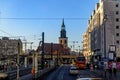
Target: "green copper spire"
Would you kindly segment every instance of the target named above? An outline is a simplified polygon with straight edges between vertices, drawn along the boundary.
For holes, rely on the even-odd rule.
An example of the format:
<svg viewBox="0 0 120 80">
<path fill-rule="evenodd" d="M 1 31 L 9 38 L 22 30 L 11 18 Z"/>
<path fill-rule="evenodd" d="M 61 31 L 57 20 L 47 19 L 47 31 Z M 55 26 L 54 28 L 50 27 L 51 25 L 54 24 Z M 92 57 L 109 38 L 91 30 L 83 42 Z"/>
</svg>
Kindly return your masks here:
<svg viewBox="0 0 120 80">
<path fill-rule="evenodd" d="M 65 30 L 64 18 L 63 17 L 62 23 L 62 27 L 61 25 L 62 31 L 64 29 Z"/>
<path fill-rule="evenodd" d="M 65 27 L 64 20 L 63 18 L 62 23 L 60 34 L 61 34 L 60 37 L 62 38 L 66 38 L 66 32 Z"/>
</svg>

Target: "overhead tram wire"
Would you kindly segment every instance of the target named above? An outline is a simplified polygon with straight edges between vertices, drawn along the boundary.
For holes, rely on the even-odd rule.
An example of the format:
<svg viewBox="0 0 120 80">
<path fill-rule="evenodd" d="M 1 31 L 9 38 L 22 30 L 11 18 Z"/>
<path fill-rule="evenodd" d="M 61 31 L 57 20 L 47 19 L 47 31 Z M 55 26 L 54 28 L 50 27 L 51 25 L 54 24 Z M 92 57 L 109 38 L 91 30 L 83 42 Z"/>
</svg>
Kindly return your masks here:
<svg viewBox="0 0 120 80">
<path fill-rule="evenodd" d="M 12 35 L 3 30 L 0 29 L 0 32 L 2 32 L 10 36 L 12 36 Z"/>
<path fill-rule="evenodd" d="M 10 18 L 0 18 L 2 20 L 59 20 L 64 19 L 62 18 L 16 18 L 12 17 Z M 88 20 L 90 18 L 64 18 L 66 20 Z"/>
<path fill-rule="evenodd" d="M 6 35 L 6 37 L 12 38 L 16 38 L 19 37 L 17 38 L 24 37 L 24 36 L 14 36 L 9 33 L 5 31 L 0 29 L 0 32 L 2 32 L 8 35 L 7 37 Z M 5 37 L 5 36 L 1 36 L 0 37 Z"/>
</svg>

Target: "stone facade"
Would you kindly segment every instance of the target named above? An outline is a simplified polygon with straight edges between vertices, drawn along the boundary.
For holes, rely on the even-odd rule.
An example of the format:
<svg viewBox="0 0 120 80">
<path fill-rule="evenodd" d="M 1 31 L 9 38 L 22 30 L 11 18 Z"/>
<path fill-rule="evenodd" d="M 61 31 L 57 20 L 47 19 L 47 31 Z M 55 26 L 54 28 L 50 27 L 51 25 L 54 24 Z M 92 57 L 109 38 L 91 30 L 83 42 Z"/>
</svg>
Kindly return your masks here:
<svg viewBox="0 0 120 80">
<path fill-rule="evenodd" d="M 87 37 L 88 41 L 87 39 L 88 51 L 88 55 L 92 54 L 93 52 L 97 55 L 99 54 L 103 57 L 108 56 L 109 46 L 112 45 L 116 45 L 116 57 L 120 57 L 120 0 L 100 0 L 99 3 L 96 4 L 95 9 L 96 10 L 93 10 L 92 14 L 88 22 L 88 27 L 85 33 L 89 35 Z"/>
</svg>

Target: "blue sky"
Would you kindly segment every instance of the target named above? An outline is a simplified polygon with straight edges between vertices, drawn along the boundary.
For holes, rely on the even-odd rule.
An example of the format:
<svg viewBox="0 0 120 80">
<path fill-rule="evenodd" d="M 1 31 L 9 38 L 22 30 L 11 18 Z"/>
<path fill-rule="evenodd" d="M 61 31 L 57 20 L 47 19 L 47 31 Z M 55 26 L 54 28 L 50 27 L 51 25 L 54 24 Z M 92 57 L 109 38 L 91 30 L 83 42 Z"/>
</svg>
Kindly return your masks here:
<svg viewBox="0 0 120 80">
<path fill-rule="evenodd" d="M 39 45 L 37 43 L 41 37 L 41 33 L 44 32 L 45 32 L 45 42 L 53 42 L 58 43 L 58 38 L 60 35 L 60 31 L 62 22 L 62 18 L 64 18 L 67 34 L 68 39 L 69 37 L 69 42 L 70 46 L 72 44 L 71 41 L 76 41 L 80 42 L 78 43 L 79 45 L 82 40 L 82 36 L 84 32 L 85 32 L 87 28 L 88 20 L 92 12 L 95 8 L 95 4 L 99 1 L 97 0 L 0 0 L 0 18 L 34 18 L 34 21 L 33 19 L 29 20 L 24 19 L 0 19 L 0 31 L 0 36 L 26 36 L 24 37 L 28 40 L 26 41 L 30 41 L 34 42 L 34 46 L 35 46 Z M 79 19 L 67 19 L 69 18 L 81 18 Z M 11 35 L 9 35 L 3 32 L 4 31 Z M 42 19 L 45 18 L 47 19 Z M 1 30 L 3 30 L 2 32 Z M 36 18 L 38 19 L 35 19 Z"/>
</svg>

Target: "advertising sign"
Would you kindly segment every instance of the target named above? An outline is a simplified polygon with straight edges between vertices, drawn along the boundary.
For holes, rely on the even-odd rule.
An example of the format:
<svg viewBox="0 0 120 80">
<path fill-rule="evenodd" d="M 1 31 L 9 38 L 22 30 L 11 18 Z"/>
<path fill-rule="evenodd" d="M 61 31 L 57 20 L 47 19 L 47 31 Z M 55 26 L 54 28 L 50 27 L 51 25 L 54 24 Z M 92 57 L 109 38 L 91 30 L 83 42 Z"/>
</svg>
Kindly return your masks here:
<svg viewBox="0 0 120 80">
<path fill-rule="evenodd" d="M 110 52 L 109 53 L 109 59 L 112 60 L 114 59 L 114 53 Z"/>
<path fill-rule="evenodd" d="M 109 45 L 109 55 L 108 53 L 109 60 L 115 60 L 116 56 L 116 46 L 114 45 Z"/>
<path fill-rule="evenodd" d="M 109 51 L 115 52 L 116 50 L 116 46 L 114 45 L 110 45 L 109 49 L 111 50 Z"/>
</svg>

